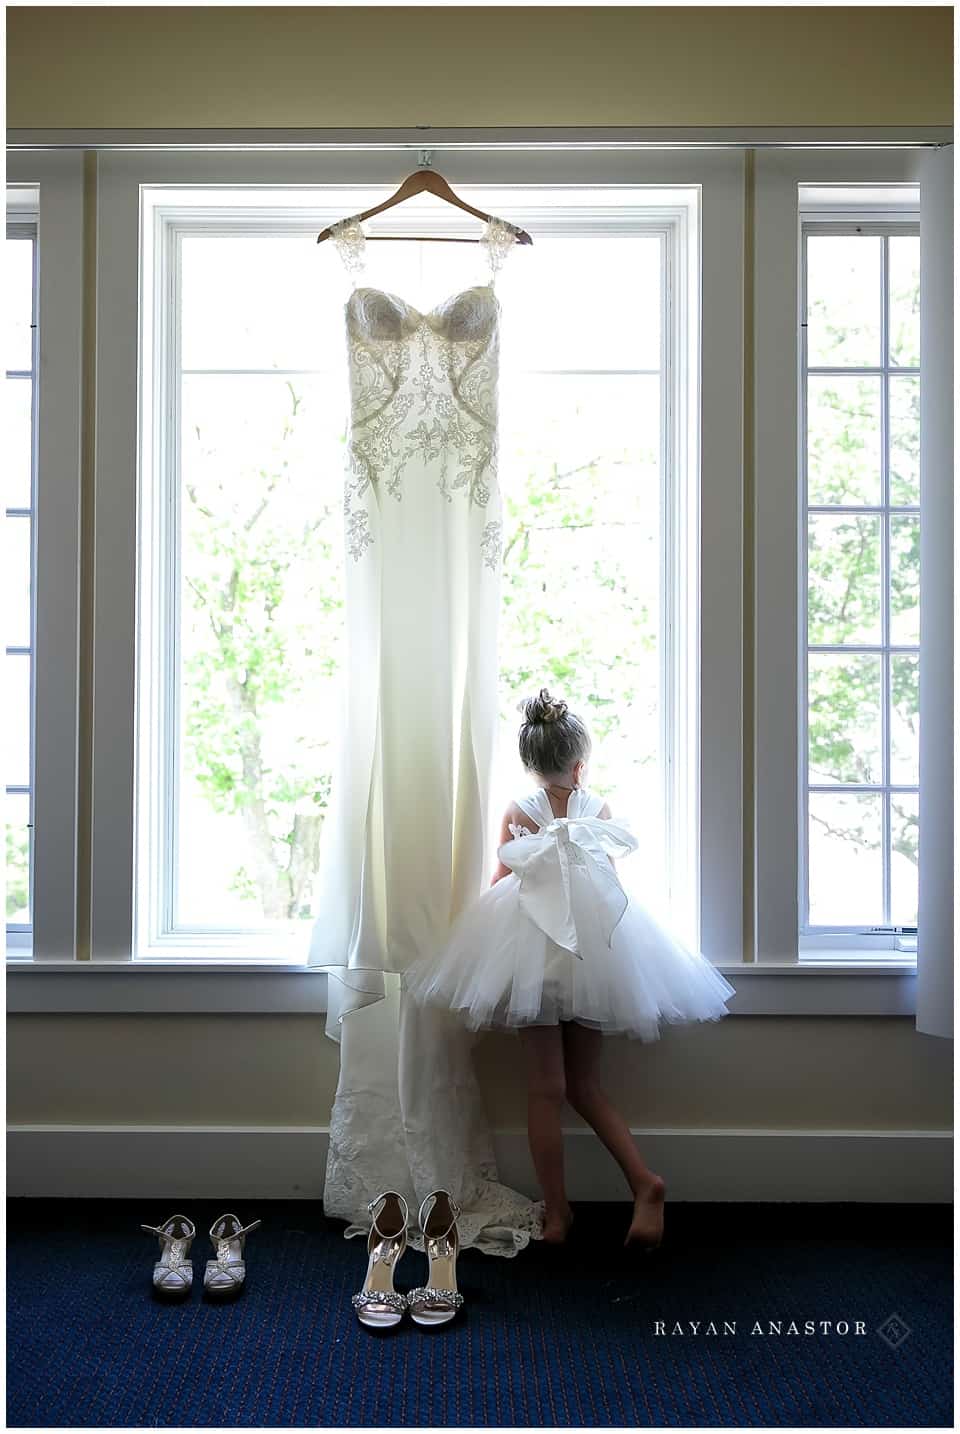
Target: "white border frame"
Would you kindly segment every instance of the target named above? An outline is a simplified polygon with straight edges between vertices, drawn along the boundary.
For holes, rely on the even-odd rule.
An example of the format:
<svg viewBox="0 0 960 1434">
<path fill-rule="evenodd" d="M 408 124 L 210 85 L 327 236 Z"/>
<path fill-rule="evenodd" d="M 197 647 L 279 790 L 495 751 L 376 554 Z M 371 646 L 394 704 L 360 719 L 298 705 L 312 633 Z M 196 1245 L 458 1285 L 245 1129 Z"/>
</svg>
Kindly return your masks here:
<svg viewBox="0 0 960 1434">
<path fill-rule="evenodd" d="M 34 852 L 33 963 L 77 958 L 77 898 L 81 452 L 81 390 L 83 310 L 83 156 L 78 154 L 9 154 L 6 183 L 35 185 L 39 187 L 38 234 L 38 322 L 39 326 L 35 601 Z"/>
<path fill-rule="evenodd" d="M 100 159 L 96 550 L 99 558 L 95 579 L 95 650 L 103 655 L 95 670 L 94 690 L 91 956 L 103 962 L 131 961 L 134 947 L 133 903 L 137 491 L 129 476 L 136 473 L 140 417 L 138 386 L 140 184 L 325 184 L 360 188 L 397 183 L 396 156 L 376 150 L 365 155 L 336 152 L 309 154 L 105 155 Z M 458 154 L 454 168 L 458 185 L 701 185 L 701 252 L 712 256 L 701 275 L 702 296 L 700 429 L 710 434 L 710 475 L 701 486 L 701 531 L 710 532 L 710 542 L 701 546 L 701 768 L 701 949 L 715 961 L 739 960 L 742 953 L 741 872 L 741 702 L 742 364 L 729 358 L 742 354 L 743 156 L 628 152 L 498 153 L 487 149 Z"/>
<path fill-rule="evenodd" d="M 798 549 L 802 527 L 799 442 L 801 227 L 799 185 L 880 186 L 919 185 L 921 151 L 906 150 L 893 153 L 758 153 L 756 160 L 756 238 L 755 257 L 756 369 L 754 403 L 756 482 L 754 521 L 755 635 L 755 702 L 755 881 L 755 961 L 799 961 L 800 789 L 800 653 L 805 650 L 806 633 L 801 632 Z M 829 953 L 857 959 L 857 949 L 831 938 Z M 871 960 L 877 952 L 869 949 L 862 959 Z"/>
</svg>

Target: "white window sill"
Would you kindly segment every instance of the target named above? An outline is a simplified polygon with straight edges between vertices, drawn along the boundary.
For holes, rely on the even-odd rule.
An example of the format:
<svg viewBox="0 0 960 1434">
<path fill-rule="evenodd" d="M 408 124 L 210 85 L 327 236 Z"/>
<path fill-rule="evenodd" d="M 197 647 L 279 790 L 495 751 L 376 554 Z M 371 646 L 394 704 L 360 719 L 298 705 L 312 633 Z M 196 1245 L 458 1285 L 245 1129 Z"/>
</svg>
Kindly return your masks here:
<svg viewBox="0 0 960 1434">
<path fill-rule="evenodd" d="M 284 962 L 210 960 L 62 961 L 9 957 L 6 968 L 7 1012 L 13 1014 L 209 1013 L 214 1014 L 323 1014 L 326 1010 L 326 976 L 321 970 Z M 728 1012 L 735 1016 L 915 1015 L 916 960 L 908 952 L 876 952 L 854 957 L 847 951 L 804 956 L 800 961 L 716 962 L 717 969 L 737 988 Z"/>
</svg>

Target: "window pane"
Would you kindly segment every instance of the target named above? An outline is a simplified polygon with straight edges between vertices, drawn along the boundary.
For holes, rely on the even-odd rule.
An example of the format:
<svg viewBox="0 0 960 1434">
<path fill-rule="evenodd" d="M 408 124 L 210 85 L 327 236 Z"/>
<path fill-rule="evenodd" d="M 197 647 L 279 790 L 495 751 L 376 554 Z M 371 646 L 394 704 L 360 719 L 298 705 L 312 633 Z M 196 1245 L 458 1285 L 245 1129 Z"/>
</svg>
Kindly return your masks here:
<svg viewBox="0 0 960 1434">
<path fill-rule="evenodd" d="M 517 368 L 578 369 L 586 368 L 659 370 L 661 335 L 661 240 L 653 236 L 603 237 L 538 237 L 534 252 L 518 250 L 497 278 L 497 290 L 503 304 L 502 361 L 505 371 Z"/>
<path fill-rule="evenodd" d="M 881 841 L 881 795 L 877 794 L 813 792 L 809 797 L 809 885 L 810 919 L 812 925 L 841 926 L 881 924 L 883 918 L 883 887 Z"/>
<path fill-rule="evenodd" d="M 808 638 L 811 644 L 878 643 L 881 637 L 880 577 L 881 554 L 879 517 L 847 515 L 835 517 L 821 514 L 808 517 L 808 574 Z"/>
<path fill-rule="evenodd" d="M 263 236 L 184 236 L 182 243 L 182 364 L 185 369 L 302 368 L 340 369 L 342 361 L 343 335 L 342 306 L 350 287 L 331 243 L 317 247 L 314 237 L 277 235 Z M 336 265 L 336 282 L 331 283 L 329 266 Z M 373 249 L 408 247 L 373 245 Z"/>
<path fill-rule="evenodd" d="M 808 380 L 808 498 L 809 504 L 879 504 L 881 496 L 881 384 L 879 378 L 832 376 L 811 376 Z"/>
<path fill-rule="evenodd" d="M 4 625 L 5 643 L 10 646 L 31 646 L 30 603 L 30 575 L 31 521 L 28 515 L 9 515 L 5 517 L 3 546 L 4 560 Z"/>
<path fill-rule="evenodd" d="M 32 380 L 28 378 L 6 378 L 3 391 L 4 497 L 5 506 L 12 508 L 27 508 L 31 506 L 31 457 L 32 435 L 31 406 Z"/>
<path fill-rule="evenodd" d="M 881 319 L 881 237 L 874 235 L 820 235 L 808 237 L 807 330 L 807 362 L 810 367 L 877 367 L 881 361 L 880 329 Z"/>
<path fill-rule="evenodd" d="M 7 369 L 29 371 L 32 366 L 32 309 L 33 287 L 32 271 L 33 259 L 33 239 L 6 237 L 4 249 L 4 338 L 5 364 Z"/>
<path fill-rule="evenodd" d="M 892 846 L 891 869 L 891 924 L 917 926 L 918 904 L 919 799 L 917 794 L 895 793 L 891 799 L 891 836 Z"/>
<path fill-rule="evenodd" d="M 890 780 L 896 784 L 910 785 L 919 783 L 919 659 L 917 655 L 893 654 L 890 660 L 891 683 L 890 762 Z"/>
<path fill-rule="evenodd" d="M 881 659 L 873 656 L 817 653 L 810 653 L 808 667 L 809 695 L 809 780 L 814 784 L 838 782 L 875 784 L 882 780 L 881 741 Z"/>
<path fill-rule="evenodd" d="M 9 924 L 25 925 L 30 924 L 29 879 L 30 832 L 28 827 L 29 815 L 29 797 L 25 794 L 7 794 L 5 800 L 6 896 L 6 919 Z"/>
<path fill-rule="evenodd" d="M 891 375 L 889 383 L 890 470 L 890 502 L 895 505 L 920 503 L 920 377 L 905 375 L 899 376 Z"/>
<path fill-rule="evenodd" d="M 310 917 L 318 841 L 330 787 L 331 751 L 337 707 L 334 685 L 342 638 L 341 543 L 345 395 L 317 377 L 195 376 L 183 380 L 180 799 L 177 923 L 190 926 L 252 928 Z"/>
<path fill-rule="evenodd" d="M 25 654 L 6 654 L 5 659 L 4 708 L 4 770 L 6 783 L 11 786 L 29 786 L 31 777 L 29 742 L 30 720 L 30 657 Z"/>
<path fill-rule="evenodd" d="M 503 388 L 501 474 L 506 519 L 500 640 L 502 782 L 505 790 L 530 781 L 520 771 L 516 753 L 517 703 L 544 683 L 555 688 L 590 725 L 596 742 L 590 770 L 591 789 L 613 795 L 625 810 L 644 811 L 644 835 L 653 861 L 662 848 L 659 734 L 659 620 L 660 590 L 659 379 L 595 374 L 587 377 L 517 377 Z"/>
<path fill-rule="evenodd" d="M 897 516 L 890 519 L 890 573 L 891 588 L 890 611 L 890 641 L 895 644 L 919 644 L 919 603 L 920 599 L 919 578 L 920 546 L 919 518 Z"/>
<path fill-rule="evenodd" d="M 920 367 L 920 235 L 891 235 L 889 239 L 889 317 L 890 363 L 902 367 Z"/>
<path fill-rule="evenodd" d="M 176 863 L 172 881 L 175 929 L 262 930 L 312 918 L 318 841 L 330 790 L 343 621 L 341 555 L 344 446 L 348 406 L 342 308 L 351 284 L 332 246 L 265 236 L 183 239 L 181 433 L 178 478 L 180 582 L 175 597 L 179 644 L 172 672 Z M 591 787 L 616 789 L 618 806 L 642 811 L 652 860 L 630 864 L 646 878 L 663 852 L 660 734 L 661 439 L 660 384 L 662 245 L 660 238 L 544 238 L 532 256 L 519 250 L 496 280 L 503 311 L 500 399 L 500 478 L 506 522 L 501 635 L 501 706 L 509 727 L 510 795 L 515 795 L 517 700 L 545 680 L 587 717 L 598 740 Z M 451 294 L 490 277 L 479 246 L 371 244 L 364 282 L 397 293 L 424 313 Z M 270 374 L 270 368 L 325 370 L 319 374 Z M 529 371 L 575 368 L 573 375 Z"/>
</svg>

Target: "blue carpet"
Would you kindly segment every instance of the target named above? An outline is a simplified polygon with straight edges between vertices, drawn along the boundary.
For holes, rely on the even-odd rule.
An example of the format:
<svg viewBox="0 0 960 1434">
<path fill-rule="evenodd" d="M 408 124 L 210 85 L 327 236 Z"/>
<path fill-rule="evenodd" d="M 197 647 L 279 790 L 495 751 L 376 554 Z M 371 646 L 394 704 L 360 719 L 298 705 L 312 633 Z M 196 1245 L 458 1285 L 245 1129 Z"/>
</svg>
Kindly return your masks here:
<svg viewBox="0 0 960 1434">
<path fill-rule="evenodd" d="M 366 1269 L 362 1241 L 342 1239 L 343 1224 L 325 1220 L 319 1202 L 242 1202 L 234 1211 L 245 1222 L 259 1215 L 264 1225 L 248 1238 L 248 1286 L 235 1304 L 217 1307 L 201 1299 L 202 1263 L 210 1253 L 206 1230 L 225 1205 L 163 1198 L 148 1201 L 8 1200 L 7 1420 L 11 1426 L 129 1427 L 386 1426 L 429 1427 L 775 1426 L 952 1427 L 952 1209 L 942 1206 L 669 1204 L 663 1247 L 643 1263 L 620 1249 L 628 1206 L 580 1205 L 572 1244 L 562 1251 L 535 1244 L 510 1261 L 465 1251 L 457 1269 L 467 1308 L 447 1330 L 422 1331 L 407 1320 L 395 1331 L 374 1335 L 359 1327 L 348 1300 Z M 137 1224 L 157 1223 L 182 1207 L 196 1223 L 194 1291 L 185 1305 L 161 1306 L 151 1294 L 150 1273 L 157 1245 Z M 866 1334 L 803 1335 L 803 1320 L 864 1321 Z M 398 1288 L 422 1282 L 424 1256 L 409 1249 L 399 1269 Z M 756 1321 L 782 1320 L 782 1335 L 750 1333 Z M 736 1321 L 736 1334 L 723 1333 L 723 1321 Z M 802 1333 L 786 1333 L 791 1318 Z"/>
</svg>

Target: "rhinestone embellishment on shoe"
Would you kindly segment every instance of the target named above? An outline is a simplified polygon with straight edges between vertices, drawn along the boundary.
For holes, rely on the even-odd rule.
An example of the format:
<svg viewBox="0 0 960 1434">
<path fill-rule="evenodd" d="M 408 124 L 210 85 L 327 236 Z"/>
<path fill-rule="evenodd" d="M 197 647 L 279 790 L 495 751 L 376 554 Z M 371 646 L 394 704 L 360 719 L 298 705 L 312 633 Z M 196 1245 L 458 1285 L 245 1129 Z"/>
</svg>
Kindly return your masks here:
<svg viewBox="0 0 960 1434">
<path fill-rule="evenodd" d="M 461 1307 L 464 1302 L 464 1297 L 459 1291 L 424 1287 L 418 1287 L 407 1292 L 406 1298 L 408 1305 L 419 1304 L 434 1306 L 449 1304 L 457 1308 Z"/>
<path fill-rule="evenodd" d="M 352 1295 L 351 1302 L 354 1308 L 358 1310 L 369 1305 L 384 1305 L 402 1313 L 407 1306 L 407 1297 L 395 1291 L 364 1290 Z"/>
</svg>

